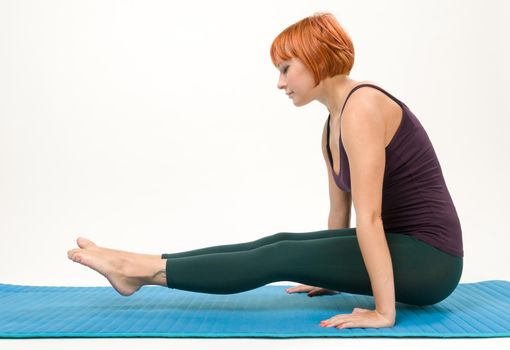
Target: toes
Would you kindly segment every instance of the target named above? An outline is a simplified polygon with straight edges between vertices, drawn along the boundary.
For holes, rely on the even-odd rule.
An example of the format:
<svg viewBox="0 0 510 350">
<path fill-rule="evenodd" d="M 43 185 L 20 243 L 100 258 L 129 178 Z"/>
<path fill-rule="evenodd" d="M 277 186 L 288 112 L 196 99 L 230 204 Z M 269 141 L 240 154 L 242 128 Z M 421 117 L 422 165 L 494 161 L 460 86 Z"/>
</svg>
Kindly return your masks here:
<svg viewBox="0 0 510 350">
<path fill-rule="evenodd" d="M 77 240 L 77 243 L 79 247 L 84 249 L 86 248 L 95 247 L 96 245 L 95 243 L 88 239 L 83 237 L 79 237 Z"/>
<path fill-rule="evenodd" d="M 74 248 L 76 249 L 69 250 L 67 253 L 69 259 L 74 260 L 75 255 L 82 249 L 79 248 Z"/>
<path fill-rule="evenodd" d="M 74 249 L 72 253 L 71 254 L 70 259 L 75 262 L 87 266 L 89 266 L 90 256 L 90 252 L 80 249 Z"/>
<path fill-rule="evenodd" d="M 81 263 L 82 261 L 82 257 L 80 253 L 79 252 L 75 254 L 74 254 L 72 259 L 74 262 Z"/>
<path fill-rule="evenodd" d="M 75 261 L 76 253 L 77 252 L 68 251 L 68 258 L 73 261 Z"/>
</svg>

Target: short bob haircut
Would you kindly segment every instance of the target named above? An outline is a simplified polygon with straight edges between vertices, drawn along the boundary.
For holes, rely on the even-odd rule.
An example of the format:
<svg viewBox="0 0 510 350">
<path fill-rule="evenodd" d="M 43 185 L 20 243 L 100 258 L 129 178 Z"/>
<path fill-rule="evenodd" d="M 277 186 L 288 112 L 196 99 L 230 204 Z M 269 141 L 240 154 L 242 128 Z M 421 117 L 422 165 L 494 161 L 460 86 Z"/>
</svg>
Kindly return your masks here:
<svg viewBox="0 0 510 350">
<path fill-rule="evenodd" d="M 293 57 L 300 59 L 303 63 L 313 74 L 316 87 L 324 78 L 334 76 L 340 74 L 349 74 L 353 66 L 355 57 L 353 44 L 351 39 L 347 32 L 340 25 L 334 15 L 328 12 L 318 12 L 313 15 L 305 18 L 291 25 L 281 32 L 274 40 L 270 49 L 271 60 L 277 68 L 280 63 Z"/>
</svg>

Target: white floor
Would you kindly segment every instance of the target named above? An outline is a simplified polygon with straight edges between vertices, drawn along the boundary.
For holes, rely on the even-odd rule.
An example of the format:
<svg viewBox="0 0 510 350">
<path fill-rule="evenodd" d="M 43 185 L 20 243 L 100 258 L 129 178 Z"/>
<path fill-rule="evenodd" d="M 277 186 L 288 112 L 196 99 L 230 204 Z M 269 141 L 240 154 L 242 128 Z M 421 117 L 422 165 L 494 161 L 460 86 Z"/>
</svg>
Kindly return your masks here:
<svg viewBox="0 0 510 350">
<path fill-rule="evenodd" d="M 455 349 L 489 349 L 493 350 L 510 349 L 510 338 L 485 338 L 455 339 L 425 338 L 421 339 L 413 338 L 339 338 L 261 339 L 239 339 L 235 338 L 227 339 L 187 339 L 165 338 L 152 339 L 126 338 L 111 338 L 97 339 L 81 338 L 77 339 L 9 339 L 0 340 L 0 349 L 4 350 L 17 349 L 27 349 L 34 350 L 38 349 L 67 350 L 94 349 L 94 350 L 122 348 L 124 350 L 146 348 L 153 350 L 164 349 L 195 349 L 204 347 L 209 350 L 250 349 L 278 349 L 307 350 L 313 349 L 328 350 L 333 350 L 347 349 L 352 350 L 361 349 L 365 350 L 370 349 L 417 350 L 424 349 L 428 350 Z"/>
</svg>

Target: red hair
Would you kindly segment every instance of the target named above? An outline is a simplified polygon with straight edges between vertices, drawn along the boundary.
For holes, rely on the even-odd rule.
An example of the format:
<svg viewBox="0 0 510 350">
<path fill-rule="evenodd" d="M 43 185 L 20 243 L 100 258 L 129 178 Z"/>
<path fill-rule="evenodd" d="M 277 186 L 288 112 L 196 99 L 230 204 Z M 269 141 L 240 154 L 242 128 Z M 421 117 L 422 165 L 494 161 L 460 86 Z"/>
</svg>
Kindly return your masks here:
<svg viewBox="0 0 510 350">
<path fill-rule="evenodd" d="M 320 12 L 305 18 L 291 25 L 281 32 L 274 40 L 270 49 L 271 60 L 276 67 L 283 61 L 287 60 L 293 57 L 300 59 L 304 64 L 313 74 L 316 86 L 319 84 L 322 79 L 340 74 L 349 74 L 354 63 L 354 49 L 352 41 L 349 35 L 340 25 L 332 13 L 326 12 Z"/>
</svg>

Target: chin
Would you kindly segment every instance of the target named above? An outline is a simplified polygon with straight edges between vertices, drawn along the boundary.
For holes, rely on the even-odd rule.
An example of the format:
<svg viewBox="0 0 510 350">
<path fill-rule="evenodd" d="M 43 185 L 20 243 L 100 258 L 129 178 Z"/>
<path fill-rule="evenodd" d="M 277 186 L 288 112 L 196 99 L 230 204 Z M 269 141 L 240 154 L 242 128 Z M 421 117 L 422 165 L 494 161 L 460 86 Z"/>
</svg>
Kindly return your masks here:
<svg viewBox="0 0 510 350">
<path fill-rule="evenodd" d="M 296 99 L 295 96 L 292 100 L 292 102 L 293 102 L 295 106 L 300 107 L 308 104 L 309 103 L 311 102 L 307 100 Z"/>
</svg>

